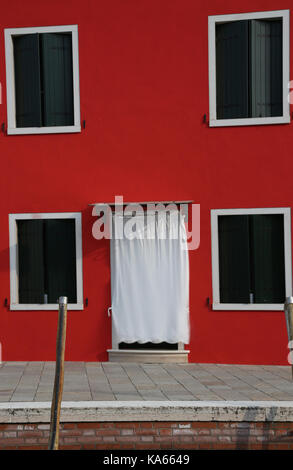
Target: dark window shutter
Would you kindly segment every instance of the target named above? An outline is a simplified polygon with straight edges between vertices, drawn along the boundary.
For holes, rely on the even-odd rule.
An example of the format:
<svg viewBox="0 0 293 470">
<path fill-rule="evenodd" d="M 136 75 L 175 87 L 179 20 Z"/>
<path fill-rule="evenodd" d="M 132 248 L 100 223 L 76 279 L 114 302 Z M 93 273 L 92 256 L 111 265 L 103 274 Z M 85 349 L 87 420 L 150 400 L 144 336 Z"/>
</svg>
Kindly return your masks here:
<svg viewBox="0 0 293 470">
<path fill-rule="evenodd" d="M 282 20 L 269 21 L 265 20 L 251 20 L 251 113 L 252 117 L 282 116 L 282 98 L 283 94 L 282 77 Z"/>
<path fill-rule="evenodd" d="M 271 81 L 271 116 L 283 116 L 283 45 L 282 47 L 283 39 L 283 31 L 282 20 L 276 21 L 271 21 L 271 61 L 270 65 Z"/>
<path fill-rule="evenodd" d="M 19 274 L 19 303 L 44 303 L 44 269 L 43 246 L 43 220 L 17 220 L 18 240 L 18 252 Z"/>
<path fill-rule="evenodd" d="M 43 88 L 43 126 L 62 126 L 74 124 L 73 101 L 73 80 L 72 47 L 72 35 L 69 33 L 41 34 L 41 41 L 42 61 L 41 65 Z"/>
<path fill-rule="evenodd" d="M 219 243 L 219 266 L 220 288 L 220 303 L 249 303 L 250 283 L 250 267 L 249 244 L 249 231 L 248 216 L 218 216 Z"/>
<path fill-rule="evenodd" d="M 254 303 L 284 303 L 285 299 L 285 281 L 284 246 L 284 220 L 283 215 L 275 214 L 270 215 L 255 215 L 251 216 L 251 230 L 253 269 L 254 286 L 251 288 L 254 292 Z"/>
<path fill-rule="evenodd" d="M 248 89 L 249 81 L 248 58 L 248 43 L 249 25 L 247 20 L 220 24 L 216 24 L 216 86 L 217 108 L 217 119 L 221 119 L 244 118 L 249 117 L 249 94 Z"/>
<path fill-rule="evenodd" d="M 16 36 L 13 38 L 14 54 L 15 80 L 16 121 L 16 127 L 38 127 L 42 125 L 41 119 L 40 66 L 39 43 L 39 34 L 27 34 L 29 35 Z"/>
<path fill-rule="evenodd" d="M 67 296 L 69 303 L 77 303 L 76 282 L 76 254 L 75 231 L 75 220 L 70 219 L 66 220 L 58 219 L 47 219 L 45 222 L 45 247 L 46 269 L 46 286 L 48 297 L 48 303 L 57 303 L 59 296 Z"/>
</svg>

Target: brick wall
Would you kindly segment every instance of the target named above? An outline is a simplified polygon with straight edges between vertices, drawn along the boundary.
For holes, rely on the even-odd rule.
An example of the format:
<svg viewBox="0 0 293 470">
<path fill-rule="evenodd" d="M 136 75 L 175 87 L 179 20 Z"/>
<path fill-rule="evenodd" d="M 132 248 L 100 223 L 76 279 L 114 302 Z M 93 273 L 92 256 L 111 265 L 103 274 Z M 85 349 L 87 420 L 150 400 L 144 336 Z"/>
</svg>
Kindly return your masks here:
<svg viewBox="0 0 293 470">
<path fill-rule="evenodd" d="M 293 423 L 285 423 L 217 422 L 113 422 L 109 423 L 104 422 L 96 423 L 85 422 L 83 423 L 64 423 L 60 425 L 60 449 L 207 449 L 293 449 Z M 47 449 L 49 430 L 49 424 L 0 424 L 0 450 L 9 449 Z"/>
</svg>

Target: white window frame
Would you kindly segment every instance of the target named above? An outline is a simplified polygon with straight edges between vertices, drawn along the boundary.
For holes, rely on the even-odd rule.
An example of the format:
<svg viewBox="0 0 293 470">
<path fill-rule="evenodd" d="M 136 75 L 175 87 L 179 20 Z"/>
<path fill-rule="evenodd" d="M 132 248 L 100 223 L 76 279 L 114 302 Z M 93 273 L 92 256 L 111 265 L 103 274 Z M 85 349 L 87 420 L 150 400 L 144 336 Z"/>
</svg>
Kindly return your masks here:
<svg viewBox="0 0 293 470">
<path fill-rule="evenodd" d="M 8 121 L 7 128 L 7 133 L 11 135 L 28 134 L 76 133 L 81 131 L 80 118 L 80 103 L 79 80 L 79 67 L 78 44 L 78 25 L 69 25 L 67 26 L 35 27 L 31 28 L 16 28 L 4 30 L 5 40 L 6 79 L 7 105 L 7 117 Z M 13 36 L 38 33 L 61 33 L 68 32 L 72 33 L 73 74 L 73 94 L 74 116 L 74 125 L 70 126 L 63 126 L 25 127 L 16 127 L 15 85 L 14 66 Z"/>
<path fill-rule="evenodd" d="M 28 213 L 26 214 L 9 214 L 9 239 L 10 261 L 10 310 L 58 310 L 58 304 L 19 304 L 18 261 L 18 245 L 17 222 L 19 220 L 50 219 L 75 219 L 76 251 L 76 275 L 77 297 L 77 303 L 68 303 L 68 310 L 83 310 L 83 286 L 82 263 L 82 238 L 81 213 Z"/>
<path fill-rule="evenodd" d="M 275 124 L 290 123 L 289 85 L 290 77 L 290 60 L 289 47 L 290 43 L 289 28 L 290 10 L 278 10 L 276 11 L 270 11 L 250 13 L 209 16 L 208 21 L 209 58 L 209 127 L 252 125 Z M 261 19 L 266 19 L 269 18 L 281 18 L 283 21 L 283 116 L 273 117 L 226 119 L 217 119 L 216 108 L 216 40 L 215 38 L 216 24 L 220 23 L 244 20 Z"/>
<path fill-rule="evenodd" d="M 220 297 L 219 261 L 218 219 L 218 217 L 224 215 L 248 215 L 255 214 L 259 215 L 270 214 L 280 214 L 284 216 L 284 250 L 285 272 L 285 293 L 286 297 L 292 296 L 292 268 L 291 245 L 291 208 L 254 208 L 250 209 L 223 209 L 211 210 L 211 228 L 212 250 L 212 275 L 213 297 L 213 310 L 238 310 L 255 311 L 259 310 L 264 311 L 284 311 L 284 304 L 265 304 L 255 303 L 251 304 L 231 303 L 220 303 Z"/>
</svg>

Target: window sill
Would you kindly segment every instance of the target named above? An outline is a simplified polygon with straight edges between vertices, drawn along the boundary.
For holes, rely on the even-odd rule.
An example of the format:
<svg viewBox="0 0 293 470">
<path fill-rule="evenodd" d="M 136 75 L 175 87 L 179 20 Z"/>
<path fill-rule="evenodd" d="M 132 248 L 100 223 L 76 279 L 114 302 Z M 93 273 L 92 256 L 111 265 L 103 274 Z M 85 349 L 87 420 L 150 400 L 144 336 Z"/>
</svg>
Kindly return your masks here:
<svg viewBox="0 0 293 470">
<path fill-rule="evenodd" d="M 36 134 L 44 134 L 67 133 L 76 133 L 81 132 L 81 128 L 80 124 L 75 126 L 58 126 L 38 127 L 16 128 L 9 128 L 8 126 L 7 133 L 9 135 L 24 135 L 29 134 L 27 135 Z"/>
<path fill-rule="evenodd" d="M 252 304 L 239 304 L 225 303 L 227 304 L 221 303 L 213 303 L 213 307 L 212 305 L 213 310 L 237 311 L 284 311 L 284 304 L 256 304 L 258 303 Z"/>
<path fill-rule="evenodd" d="M 212 127 L 236 126 L 262 125 L 277 124 L 286 124 L 290 123 L 290 115 L 286 116 L 274 117 L 252 118 L 230 119 L 210 119 L 209 126 Z"/>
<path fill-rule="evenodd" d="M 10 310 L 13 311 L 50 311 L 48 310 L 54 311 L 59 309 L 59 305 L 57 304 L 10 304 Z M 67 307 L 68 310 L 83 310 L 84 308 L 83 303 L 70 304 L 70 302 Z"/>
</svg>

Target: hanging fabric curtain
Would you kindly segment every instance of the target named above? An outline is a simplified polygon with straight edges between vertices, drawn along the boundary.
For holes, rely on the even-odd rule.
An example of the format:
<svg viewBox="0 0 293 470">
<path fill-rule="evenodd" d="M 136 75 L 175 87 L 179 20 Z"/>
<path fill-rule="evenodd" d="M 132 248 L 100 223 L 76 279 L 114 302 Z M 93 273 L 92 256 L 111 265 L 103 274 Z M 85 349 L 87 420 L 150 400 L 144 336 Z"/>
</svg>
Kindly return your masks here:
<svg viewBox="0 0 293 470">
<path fill-rule="evenodd" d="M 184 220 L 177 210 L 163 214 L 156 214 L 147 218 L 142 215 L 133 218 L 118 216 L 113 217 L 114 236 L 111 241 L 111 279 L 112 301 L 112 320 L 118 342 L 130 343 L 135 342 L 143 343 L 148 342 L 158 343 L 162 342 L 175 343 L 180 342 L 189 343 L 189 264 Z"/>
</svg>

